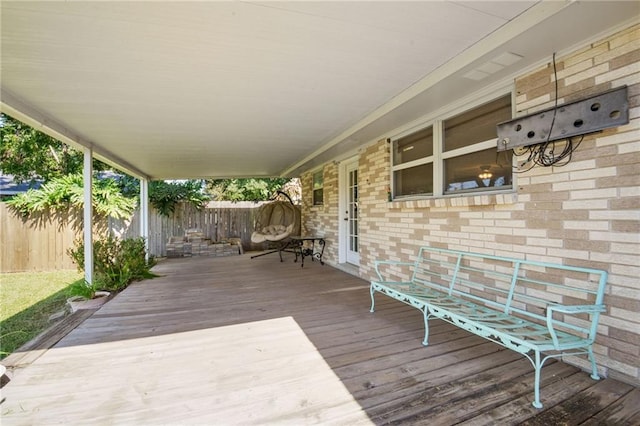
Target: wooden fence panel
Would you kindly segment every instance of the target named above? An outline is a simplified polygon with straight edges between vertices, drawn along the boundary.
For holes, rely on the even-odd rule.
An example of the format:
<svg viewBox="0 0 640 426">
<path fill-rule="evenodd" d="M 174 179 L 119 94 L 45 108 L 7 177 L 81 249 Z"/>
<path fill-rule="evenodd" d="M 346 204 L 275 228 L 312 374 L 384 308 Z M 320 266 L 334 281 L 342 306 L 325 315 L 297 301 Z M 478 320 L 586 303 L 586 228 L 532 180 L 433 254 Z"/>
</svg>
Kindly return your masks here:
<svg viewBox="0 0 640 426">
<path fill-rule="evenodd" d="M 13 272 L 76 269 L 75 265 L 67 254 L 67 249 L 73 247 L 74 241 L 82 235 L 81 230 L 73 219 L 67 218 L 63 220 L 55 216 L 38 216 L 34 218 L 24 219 L 10 210 L 5 203 L 0 203 L 0 273 Z"/>
<path fill-rule="evenodd" d="M 73 246 L 75 240 L 82 237 L 81 217 L 65 218 L 54 216 L 40 216 L 34 219 L 24 220 L 11 211 L 4 202 L 0 204 L 0 272 L 41 271 L 63 269 L 76 269 L 67 252 Z M 159 258 L 166 256 L 166 244 L 170 236 L 184 236 L 186 229 L 201 229 L 205 237 L 215 241 L 221 241 L 228 238 L 240 238 L 245 250 L 258 250 L 263 247 L 251 243 L 251 235 L 258 206 L 254 207 L 217 207 L 198 210 L 189 205 L 178 205 L 172 217 L 163 216 L 150 208 L 149 223 L 149 253 Z M 132 238 L 140 236 L 140 212 L 136 211 L 129 220 L 110 219 L 97 225 L 100 234 L 108 229 L 116 235 L 125 238 Z"/>
<path fill-rule="evenodd" d="M 173 215 L 169 217 L 162 216 L 151 208 L 149 222 L 149 253 L 158 257 L 166 256 L 166 244 L 171 236 L 184 236 L 188 229 L 198 229 L 202 231 L 205 237 L 215 241 L 220 241 L 230 238 L 240 238 L 245 250 L 254 250 L 263 248 L 252 244 L 251 238 L 257 207 L 246 208 L 248 207 L 231 208 L 227 207 L 215 208 L 207 208 L 199 210 L 189 205 L 182 205 L 177 207 Z M 139 215 L 137 211 L 131 219 L 125 222 L 110 219 L 110 227 L 116 234 L 126 238 L 139 237 Z"/>
</svg>

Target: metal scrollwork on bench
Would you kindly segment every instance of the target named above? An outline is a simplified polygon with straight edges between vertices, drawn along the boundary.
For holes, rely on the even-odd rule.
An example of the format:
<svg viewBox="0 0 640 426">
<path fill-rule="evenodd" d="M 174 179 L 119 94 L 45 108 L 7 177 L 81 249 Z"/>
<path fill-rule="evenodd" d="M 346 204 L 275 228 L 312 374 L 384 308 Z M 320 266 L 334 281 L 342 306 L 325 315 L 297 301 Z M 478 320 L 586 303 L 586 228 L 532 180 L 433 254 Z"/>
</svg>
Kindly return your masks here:
<svg viewBox="0 0 640 426">
<path fill-rule="evenodd" d="M 422 247 L 415 262 L 375 261 L 375 268 L 380 280 L 371 281 L 371 313 L 375 306 L 374 292 L 379 292 L 423 311 L 425 331 L 423 344 L 427 346 L 429 333 L 428 320 L 432 318 L 440 319 L 523 355 L 531 362 L 535 372 L 533 406 L 541 409 L 540 392 L 540 377 L 543 364 L 550 358 L 561 358 L 567 355 L 586 354 L 591 362 L 592 379 L 599 378 L 592 347 L 596 337 L 599 313 L 604 311 L 603 299 L 607 276 L 607 271 L 474 253 L 428 247 Z M 413 272 L 409 281 L 393 281 L 384 277 L 383 268 L 405 269 Z M 592 286 L 567 284 L 560 278 L 568 273 L 575 275 L 582 274 L 585 283 Z M 573 297 L 565 301 L 576 304 L 563 306 L 556 297 L 564 291 Z M 535 272 L 535 278 L 527 277 L 527 267 Z M 572 320 L 571 315 L 582 316 L 579 324 Z M 538 314 L 541 306 L 547 314 Z M 528 286 L 535 289 L 535 293 L 527 291 Z M 553 312 L 565 314 L 555 318 Z M 529 304 L 538 309 L 528 310 Z M 435 284 L 428 279 L 434 278 Z M 443 274 L 442 269 L 449 271 Z"/>
</svg>

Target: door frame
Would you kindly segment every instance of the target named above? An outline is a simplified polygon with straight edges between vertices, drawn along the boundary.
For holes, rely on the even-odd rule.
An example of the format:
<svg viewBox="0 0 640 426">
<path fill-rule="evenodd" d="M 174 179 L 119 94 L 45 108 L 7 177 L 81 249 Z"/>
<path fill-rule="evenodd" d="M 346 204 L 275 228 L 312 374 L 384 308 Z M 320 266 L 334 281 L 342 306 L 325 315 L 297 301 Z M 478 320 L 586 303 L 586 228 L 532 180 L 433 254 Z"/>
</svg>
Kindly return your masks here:
<svg viewBox="0 0 640 426">
<path fill-rule="evenodd" d="M 357 170 L 358 168 L 359 157 L 358 155 L 350 157 L 340 162 L 339 167 L 338 179 L 339 197 L 338 218 L 337 216 L 339 233 L 338 262 L 342 264 L 347 264 L 347 257 L 349 233 L 348 221 L 344 221 L 345 213 L 348 209 L 348 179 L 347 168 L 355 163 Z M 350 265 L 359 266 L 359 261 L 357 264 L 349 263 Z M 358 188 L 360 185 L 358 181 Z"/>
</svg>

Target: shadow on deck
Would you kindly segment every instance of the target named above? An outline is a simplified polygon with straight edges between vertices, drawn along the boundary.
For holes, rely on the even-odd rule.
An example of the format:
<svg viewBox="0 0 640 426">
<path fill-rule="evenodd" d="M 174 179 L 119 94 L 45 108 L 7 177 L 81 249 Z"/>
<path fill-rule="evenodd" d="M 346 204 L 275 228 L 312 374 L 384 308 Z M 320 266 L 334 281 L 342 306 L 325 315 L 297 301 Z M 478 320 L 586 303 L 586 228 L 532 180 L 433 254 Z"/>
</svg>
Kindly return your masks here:
<svg viewBox="0 0 640 426">
<path fill-rule="evenodd" d="M 12 381 L 3 389 L 2 424 L 76 423 L 145 424 L 412 424 L 640 424 L 640 389 L 609 379 L 593 381 L 587 373 L 565 363 L 551 362 L 543 369 L 541 392 L 544 409 L 533 409 L 533 368 L 524 357 L 441 321 L 432 322 L 429 347 L 422 347 L 423 327 L 419 311 L 378 295 L 375 314 L 369 313 L 368 282 L 329 267 L 310 262 L 302 269 L 289 255 L 282 264 L 274 255 L 252 260 L 246 255 L 237 257 L 176 259 L 163 262 L 154 269 L 163 277 L 134 284 L 113 299 L 26 368 L 17 370 Z"/>
</svg>

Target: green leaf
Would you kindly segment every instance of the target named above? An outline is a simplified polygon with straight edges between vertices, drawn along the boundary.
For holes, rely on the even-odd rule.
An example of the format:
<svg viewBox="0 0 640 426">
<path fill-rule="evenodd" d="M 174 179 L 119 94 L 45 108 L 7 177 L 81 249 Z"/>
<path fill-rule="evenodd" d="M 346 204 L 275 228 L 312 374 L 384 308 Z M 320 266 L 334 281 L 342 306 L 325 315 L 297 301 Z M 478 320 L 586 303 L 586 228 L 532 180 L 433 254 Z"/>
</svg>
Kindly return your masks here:
<svg viewBox="0 0 640 426">
<path fill-rule="evenodd" d="M 32 189 L 7 201 L 8 205 L 23 215 L 27 216 L 32 214 L 39 213 L 49 210 L 63 213 L 71 207 L 82 209 L 84 205 L 83 177 L 79 174 L 55 177 L 38 189 Z M 93 179 L 92 204 L 96 213 L 101 216 L 122 219 L 130 218 L 137 204 L 135 199 L 125 197 L 112 179 Z"/>
</svg>

